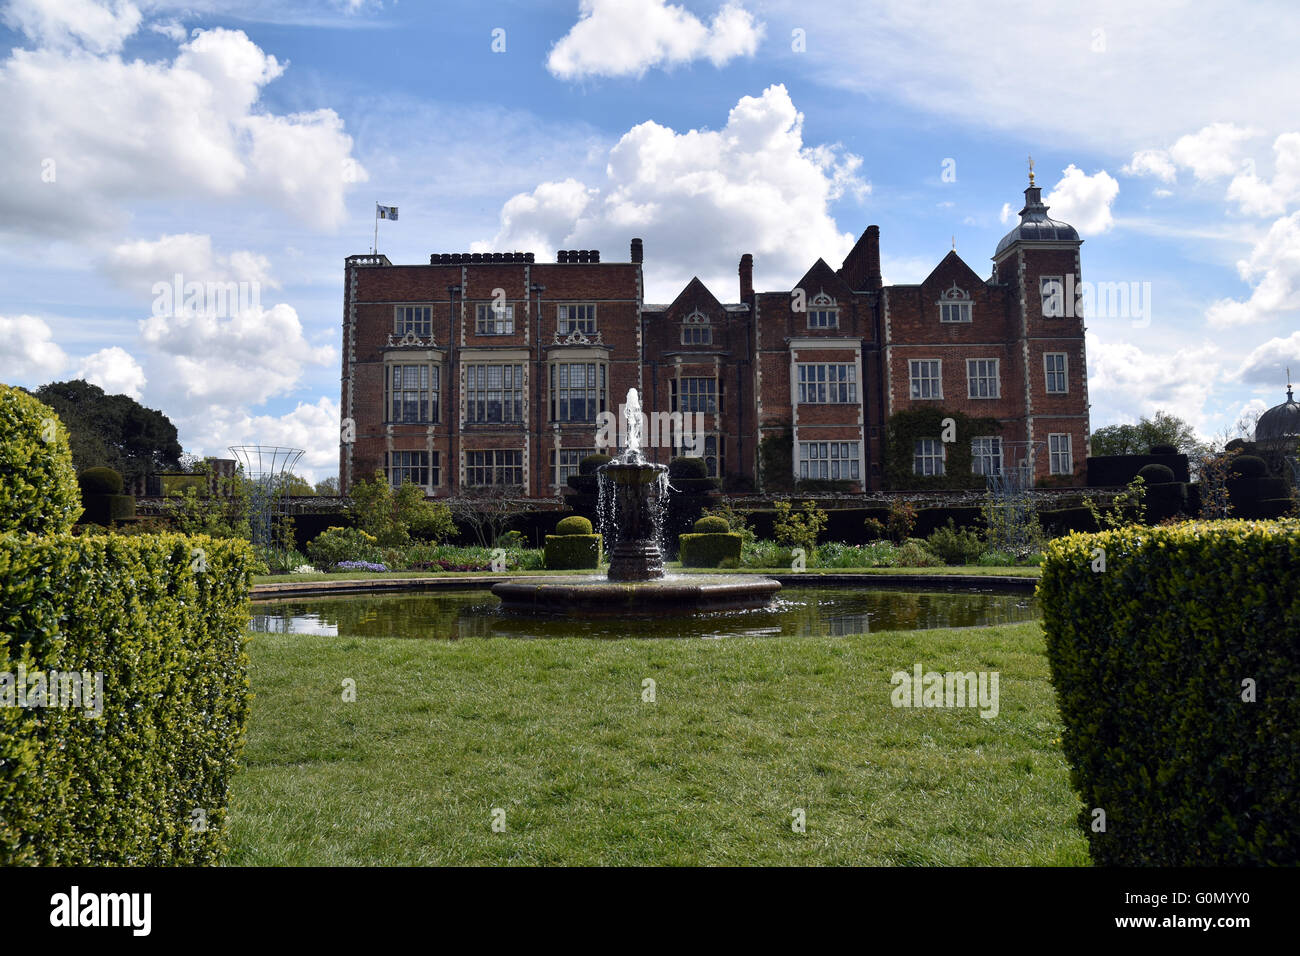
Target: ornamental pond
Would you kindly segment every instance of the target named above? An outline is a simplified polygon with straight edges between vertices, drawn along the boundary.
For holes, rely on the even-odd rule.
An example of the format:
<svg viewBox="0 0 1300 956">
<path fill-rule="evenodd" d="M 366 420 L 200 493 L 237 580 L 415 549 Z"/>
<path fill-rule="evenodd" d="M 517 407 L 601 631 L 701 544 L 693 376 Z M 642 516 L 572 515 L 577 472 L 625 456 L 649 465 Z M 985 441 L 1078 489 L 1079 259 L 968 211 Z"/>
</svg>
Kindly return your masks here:
<svg viewBox="0 0 1300 956">
<path fill-rule="evenodd" d="M 539 616 L 506 610 L 489 589 L 303 597 L 255 601 L 250 628 L 255 632 L 331 636 L 456 640 L 469 637 L 501 637 L 531 639 L 574 637 L 614 639 L 631 637 L 718 639 L 747 636 L 838 636 L 893 630 L 919 630 L 1015 623 L 1038 618 L 1037 601 L 1031 593 L 1001 593 L 985 589 L 944 591 L 790 586 L 782 590 L 767 607 L 752 610 L 636 618 Z"/>
</svg>

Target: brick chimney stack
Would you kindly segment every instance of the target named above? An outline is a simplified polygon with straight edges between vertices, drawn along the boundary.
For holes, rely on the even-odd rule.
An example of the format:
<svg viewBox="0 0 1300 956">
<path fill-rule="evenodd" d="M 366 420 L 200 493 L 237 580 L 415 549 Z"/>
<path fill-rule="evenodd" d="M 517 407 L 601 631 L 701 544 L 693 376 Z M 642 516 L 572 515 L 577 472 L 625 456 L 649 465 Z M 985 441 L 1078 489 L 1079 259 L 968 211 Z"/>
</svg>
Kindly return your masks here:
<svg viewBox="0 0 1300 956">
<path fill-rule="evenodd" d="M 882 281 L 880 255 L 879 230 L 878 225 L 870 225 L 866 231 L 867 244 L 866 255 L 867 289 L 878 290 L 882 288 Z"/>
<path fill-rule="evenodd" d="M 631 263 L 643 263 L 643 243 L 641 238 L 633 238 L 631 241 Z"/>
<path fill-rule="evenodd" d="M 739 284 L 740 298 L 742 302 L 748 302 L 754 295 L 753 281 L 753 255 L 747 253 L 742 255 L 739 264 Z"/>
</svg>

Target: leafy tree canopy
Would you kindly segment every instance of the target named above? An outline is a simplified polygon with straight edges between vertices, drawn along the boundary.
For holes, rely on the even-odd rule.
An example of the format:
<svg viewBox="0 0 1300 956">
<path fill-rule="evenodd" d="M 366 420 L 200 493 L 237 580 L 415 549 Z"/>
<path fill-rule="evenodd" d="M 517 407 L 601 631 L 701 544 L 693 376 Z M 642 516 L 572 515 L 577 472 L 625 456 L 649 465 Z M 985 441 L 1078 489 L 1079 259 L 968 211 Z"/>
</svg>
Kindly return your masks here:
<svg viewBox="0 0 1300 956">
<path fill-rule="evenodd" d="M 99 387 L 78 379 L 42 385 L 33 395 L 54 410 L 67 429 L 75 467 L 79 471 L 96 466 L 112 467 L 128 480 L 154 471 L 177 470 L 182 452 L 175 427 L 162 412 L 147 408 L 125 394 L 108 395 Z"/>
<path fill-rule="evenodd" d="M 1153 417 L 1142 417 L 1137 424 L 1124 424 L 1105 426 L 1094 431 L 1090 439 L 1092 456 L 1103 456 L 1147 454 L 1153 445 L 1173 445 L 1181 453 L 1194 457 L 1204 450 L 1191 425 L 1179 418 L 1161 410 L 1157 410 Z"/>
</svg>

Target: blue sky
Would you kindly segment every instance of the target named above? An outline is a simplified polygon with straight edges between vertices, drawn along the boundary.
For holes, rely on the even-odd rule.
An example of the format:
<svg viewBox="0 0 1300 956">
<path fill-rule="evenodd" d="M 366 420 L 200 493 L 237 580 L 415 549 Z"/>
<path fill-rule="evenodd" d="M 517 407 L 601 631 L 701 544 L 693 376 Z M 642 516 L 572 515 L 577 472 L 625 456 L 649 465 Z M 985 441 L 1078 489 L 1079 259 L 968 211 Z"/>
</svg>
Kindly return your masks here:
<svg viewBox="0 0 1300 956">
<path fill-rule="evenodd" d="M 759 289 L 786 289 L 819 255 L 835 266 L 868 223 L 880 225 L 886 282 L 918 282 L 955 245 L 980 275 L 1022 201 L 1030 152 L 1053 214 L 1081 230 L 1085 281 L 1133 284 L 1141 296 L 1130 310 L 1090 311 L 1088 350 L 1093 428 L 1169 409 L 1212 439 L 1283 397 L 1288 364 L 1300 375 L 1300 81 L 1294 64 L 1300 17 L 1287 3 L 1008 4 L 595 0 L 562 3 L 192 2 L 13 0 L 0 7 L 0 120 L 7 137 L 0 163 L 0 380 L 30 386 L 77 375 L 166 411 L 189 452 L 223 455 L 228 444 L 259 441 L 307 447 L 304 471 L 316 479 L 333 473 L 337 457 L 339 340 L 343 257 L 370 249 L 375 201 L 400 206 L 400 221 L 380 224 L 380 248 L 395 262 L 423 262 L 433 250 L 599 248 L 606 258 L 624 259 L 631 236 L 645 237 L 648 301 L 668 301 L 697 273 L 723 300 L 735 300 L 738 256 L 753 252 Z M 202 315 L 161 307 L 155 287 L 179 273 L 189 282 L 247 282 L 257 301 Z"/>
</svg>

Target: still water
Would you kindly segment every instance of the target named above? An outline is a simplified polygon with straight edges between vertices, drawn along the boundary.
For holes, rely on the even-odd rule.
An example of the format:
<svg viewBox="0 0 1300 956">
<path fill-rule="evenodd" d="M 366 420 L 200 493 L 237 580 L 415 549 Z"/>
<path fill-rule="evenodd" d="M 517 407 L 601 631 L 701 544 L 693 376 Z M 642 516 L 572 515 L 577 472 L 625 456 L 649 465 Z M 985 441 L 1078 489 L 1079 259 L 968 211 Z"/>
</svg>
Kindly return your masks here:
<svg viewBox="0 0 1300 956">
<path fill-rule="evenodd" d="M 738 636 L 817 636 L 1012 623 L 1038 618 L 1037 603 L 1032 595 L 966 591 L 938 592 L 788 587 L 768 609 L 677 617 L 651 617 L 634 620 L 533 617 L 501 611 L 497 598 L 487 590 L 409 594 L 351 595 L 254 603 L 251 630 L 266 633 L 290 633 L 306 635 L 454 640 L 466 637 L 511 637 L 528 639 L 562 637 L 620 638 L 641 637 L 714 639 Z"/>
</svg>

